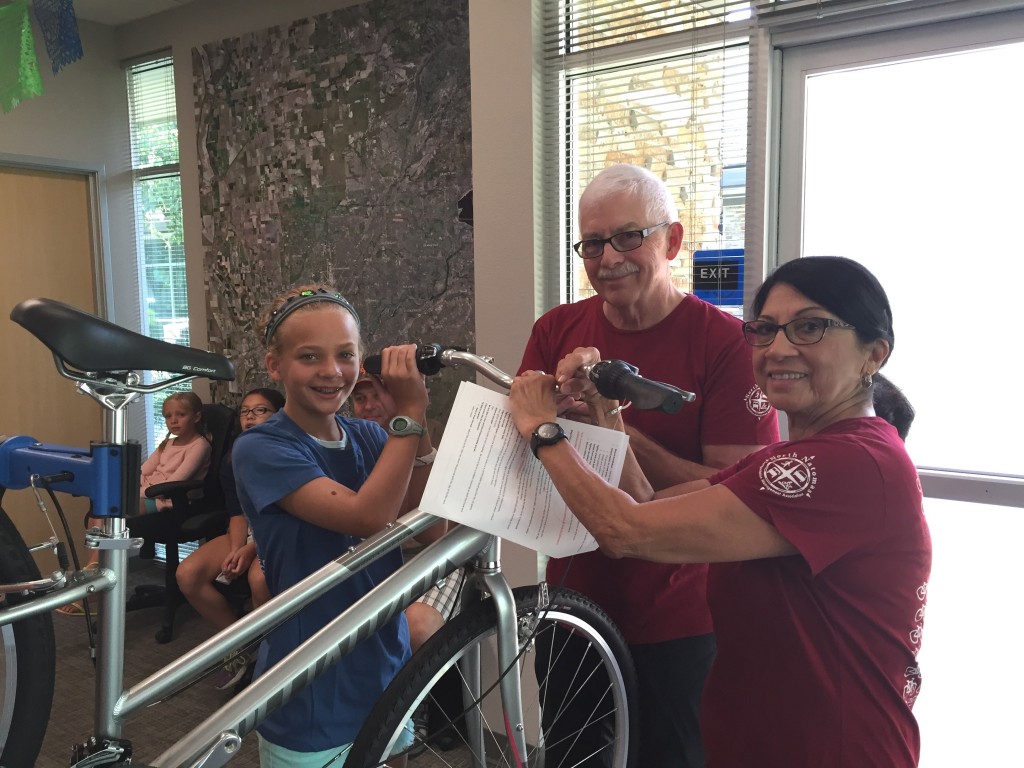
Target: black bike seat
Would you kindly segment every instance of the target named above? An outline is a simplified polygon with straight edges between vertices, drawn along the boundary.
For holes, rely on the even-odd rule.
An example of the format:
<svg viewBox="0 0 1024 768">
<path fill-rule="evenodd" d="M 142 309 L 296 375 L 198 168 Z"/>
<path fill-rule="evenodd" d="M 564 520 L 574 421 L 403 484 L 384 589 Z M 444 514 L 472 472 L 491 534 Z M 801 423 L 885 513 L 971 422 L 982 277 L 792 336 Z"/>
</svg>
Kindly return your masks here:
<svg viewBox="0 0 1024 768">
<path fill-rule="evenodd" d="M 157 371 L 222 380 L 233 380 L 235 375 L 233 362 L 220 355 L 147 337 L 55 300 L 40 298 L 24 300 L 14 307 L 9 317 L 34 335 L 63 362 L 80 371 L 94 373 L 137 371 Z"/>
</svg>

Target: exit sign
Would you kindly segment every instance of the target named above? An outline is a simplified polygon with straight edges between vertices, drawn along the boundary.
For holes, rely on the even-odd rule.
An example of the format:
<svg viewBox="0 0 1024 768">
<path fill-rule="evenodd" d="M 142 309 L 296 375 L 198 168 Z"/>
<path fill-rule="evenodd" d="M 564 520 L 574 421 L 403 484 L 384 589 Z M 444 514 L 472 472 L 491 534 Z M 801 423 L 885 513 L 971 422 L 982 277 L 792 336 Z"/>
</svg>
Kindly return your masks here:
<svg viewBox="0 0 1024 768">
<path fill-rule="evenodd" d="M 743 249 L 721 249 L 715 250 L 695 251 L 693 255 L 692 281 L 694 294 L 704 300 L 719 306 L 742 306 L 744 300 L 743 291 Z"/>
</svg>

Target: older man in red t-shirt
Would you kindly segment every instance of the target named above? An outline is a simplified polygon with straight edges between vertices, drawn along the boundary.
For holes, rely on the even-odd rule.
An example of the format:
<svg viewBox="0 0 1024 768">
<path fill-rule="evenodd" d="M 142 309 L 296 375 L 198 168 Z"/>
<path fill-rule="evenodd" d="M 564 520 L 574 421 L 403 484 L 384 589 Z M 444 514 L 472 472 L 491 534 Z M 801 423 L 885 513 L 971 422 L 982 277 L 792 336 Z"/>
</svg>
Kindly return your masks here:
<svg viewBox="0 0 1024 768">
<path fill-rule="evenodd" d="M 740 320 L 673 286 L 668 263 L 680 254 L 684 232 L 670 194 L 658 177 L 637 166 L 617 165 L 604 170 L 591 181 L 580 200 L 580 243 L 574 246 L 598 295 L 578 303 L 560 306 L 543 315 L 534 326 L 520 369 L 554 371 L 560 359 L 577 347 L 596 347 L 604 359 L 621 359 L 638 366 L 642 375 L 694 392 L 698 398 L 675 415 L 629 409 L 622 412 L 634 454 L 655 489 L 706 477 L 779 438 L 776 416 L 753 379 L 750 348 L 743 340 Z M 715 653 L 711 619 L 706 600 L 707 565 L 666 565 L 631 559 L 612 560 L 597 551 L 548 562 L 547 581 L 585 593 L 609 613 L 629 642 L 640 680 L 641 766 L 696 768 L 705 765 L 698 718 L 703 685 Z M 565 739 L 581 756 L 592 754 L 583 737 Z M 571 728 L 563 712 L 558 725 L 547 722 L 544 729 Z M 580 713 L 593 711 L 593 703 L 580 702 Z M 548 749 L 562 740 L 547 735 Z"/>
</svg>

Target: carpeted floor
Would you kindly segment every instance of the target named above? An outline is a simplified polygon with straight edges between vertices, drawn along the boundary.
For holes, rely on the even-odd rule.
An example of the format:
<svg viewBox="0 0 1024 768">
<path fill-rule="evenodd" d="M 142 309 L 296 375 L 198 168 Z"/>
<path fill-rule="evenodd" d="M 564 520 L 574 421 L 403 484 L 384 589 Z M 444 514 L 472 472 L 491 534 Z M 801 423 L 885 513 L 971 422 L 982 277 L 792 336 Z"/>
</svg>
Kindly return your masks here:
<svg viewBox="0 0 1024 768">
<path fill-rule="evenodd" d="M 83 742 L 92 731 L 93 691 L 94 672 L 83 618 L 54 614 L 57 649 L 57 680 L 52 711 L 42 753 L 37 763 L 40 768 L 67 768 L 72 744 Z M 217 691 L 209 680 L 203 680 L 169 700 L 143 711 L 125 723 L 124 734 L 134 745 L 134 763 L 145 764 L 159 755 L 189 728 L 196 725 L 230 698 L 231 691 Z M 127 613 L 125 652 L 125 684 L 131 685 L 184 653 L 210 636 L 213 630 L 189 607 L 185 606 L 178 610 L 174 637 L 169 644 L 157 644 L 154 639 L 161 615 L 161 608 L 143 609 Z M 162 565 L 132 557 L 129 581 L 131 586 L 142 583 L 163 583 Z M 240 755 L 230 764 L 241 768 L 256 768 L 258 764 L 256 738 L 254 734 L 245 738 Z"/>
<path fill-rule="evenodd" d="M 54 614 L 58 659 L 54 702 L 43 748 L 37 764 L 41 768 L 67 768 L 73 744 L 83 742 L 92 731 L 93 691 L 94 672 L 83 618 Z M 134 748 L 133 763 L 144 765 L 158 756 L 190 728 L 198 724 L 231 697 L 231 691 L 217 691 L 209 680 L 200 680 L 196 685 L 140 713 L 124 724 L 124 737 L 132 741 Z M 189 607 L 185 605 L 178 611 L 173 641 L 163 645 L 156 643 L 153 636 L 159 625 L 161 608 L 136 610 L 127 614 L 125 653 L 125 684 L 131 685 L 184 653 L 210 636 L 213 630 Z M 128 585 L 163 583 L 162 565 L 132 557 Z M 425 755 L 409 763 L 417 768 L 434 768 L 442 766 L 469 767 L 468 758 L 454 750 L 433 758 Z M 255 768 L 259 765 L 255 733 L 244 738 L 241 753 L 229 764 L 234 768 Z"/>
</svg>

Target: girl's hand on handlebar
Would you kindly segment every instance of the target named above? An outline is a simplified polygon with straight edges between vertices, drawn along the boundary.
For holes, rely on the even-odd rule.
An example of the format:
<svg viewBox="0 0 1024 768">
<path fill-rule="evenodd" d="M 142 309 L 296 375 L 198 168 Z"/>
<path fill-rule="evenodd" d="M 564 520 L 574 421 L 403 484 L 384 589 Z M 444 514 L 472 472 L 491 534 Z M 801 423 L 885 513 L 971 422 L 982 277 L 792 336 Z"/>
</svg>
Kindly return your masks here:
<svg viewBox="0 0 1024 768">
<path fill-rule="evenodd" d="M 417 368 L 416 359 L 417 346 L 414 344 L 386 347 L 381 353 L 381 377 L 388 392 L 395 401 L 396 415 L 403 415 L 421 422 L 425 419 L 428 397 L 424 378 Z"/>
<path fill-rule="evenodd" d="M 517 430 L 525 438 L 529 438 L 538 425 L 547 422 L 553 422 L 557 417 L 555 377 L 538 371 L 527 371 L 514 379 L 509 394 L 512 417 Z"/>
</svg>

